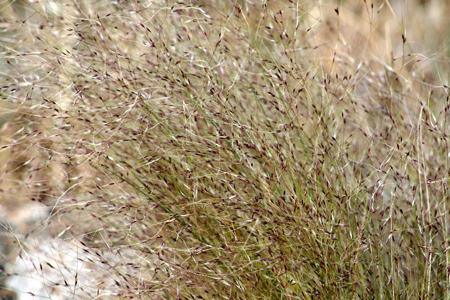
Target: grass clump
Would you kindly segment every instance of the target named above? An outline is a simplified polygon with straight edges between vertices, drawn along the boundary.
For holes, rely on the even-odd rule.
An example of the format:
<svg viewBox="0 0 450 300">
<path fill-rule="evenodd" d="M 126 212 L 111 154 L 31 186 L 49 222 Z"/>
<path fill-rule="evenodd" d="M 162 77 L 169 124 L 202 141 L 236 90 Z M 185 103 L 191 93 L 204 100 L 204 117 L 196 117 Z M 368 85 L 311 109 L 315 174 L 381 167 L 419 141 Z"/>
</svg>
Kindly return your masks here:
<svg viewBox="0 0 450 300">
<path fill-rule="evenodd" d="M 29 137 L 45 162 L 39 170 L 49 188 L 45 201 L 52 205 L 53 218 L 66 226 L 65 234 L 76 238 L 92 256 L 91 262 L 97 266 L 97 292 L 124 298 L 277 299 L 449 298 L 448 255 L 448 143 L 447 46 L 423 38 L 419 29 L 410 33 L 406 13 L 421 17 L 436 8 L 430 2 L 412 1 L 404 5 L 400 1 L 320 3 L 309 1 L 183 1 L 114 2 L 65 1 L 23 4 L 24 22 L 5 19 L 6 29 L 12 34 L 1 50 L 12 73 L 3 76 L 5 99 L 22 106 L 17 111 L 27 111 L 27 119 L 41 135 Z M 83 287 L 71 288 L 73 293 L 92 296 Z M 438 0 L 442 12 L 448 10 L 446 2 Z M 422 49 L 441 49 L 432 56 Z M 436 29 L 446 21 L 436 22 Z"/>
</svg>

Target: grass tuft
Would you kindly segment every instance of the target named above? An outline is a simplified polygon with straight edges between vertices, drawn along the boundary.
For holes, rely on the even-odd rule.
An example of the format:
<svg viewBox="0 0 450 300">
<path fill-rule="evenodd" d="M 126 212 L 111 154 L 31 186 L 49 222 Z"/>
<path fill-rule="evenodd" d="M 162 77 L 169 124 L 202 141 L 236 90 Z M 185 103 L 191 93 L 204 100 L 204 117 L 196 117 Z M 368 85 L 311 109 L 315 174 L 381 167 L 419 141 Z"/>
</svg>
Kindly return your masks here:
<svg viewBox="0 0 450 300">
<path fill-rule="evenodd" d="M 83 281 L 67 284 L 69 295 L 91 299 L 105 295 L 122 299 L 312 299 L 450 298 L 449 281 L 448 144 L 448 22 L 445 14 L 450 8 L 446 1 L 339 1 L 339 5 L 330 1 L 74 1 L 61 1 L 12 3 L 3 10 L 14 11 L 14 17 L 2 17 L 1 57 L 7 72 L 2 74 L 1 98 L 12 107 L 3 124 L 10 131 L 4 149 L 21 149 L 28 160 L 15 166 L 15 174 L 33 174 L 33 178 L 20 178 L 22 192 L 28 181 L 30 191 L 22 196 L 49 205 L 50 233 L 57 239 L 74 239 L 86 268 L 96 271 L 91 281 L 87 273 Z M 431 25 L 436 35 L 424 32 Z"/>
</svg>

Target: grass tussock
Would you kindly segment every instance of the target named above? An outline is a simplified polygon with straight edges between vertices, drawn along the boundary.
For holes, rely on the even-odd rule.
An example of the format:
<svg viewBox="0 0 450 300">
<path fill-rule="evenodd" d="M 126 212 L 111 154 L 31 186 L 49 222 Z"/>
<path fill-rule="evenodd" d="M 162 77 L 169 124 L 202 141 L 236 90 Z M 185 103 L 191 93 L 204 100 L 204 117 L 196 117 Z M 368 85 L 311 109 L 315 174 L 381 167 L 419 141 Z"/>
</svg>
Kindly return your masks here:
<svg viewBox="0 0 450 300">
<path fill-rule="evenodd" d="M 97 292 L 76 285 L 68 287 L 69 293 L 89 298 L 97 294 L 126 299 L 364 299 L 399 298 L 436 299 L 449 298 L 449 221 L 448 175 L 449 171 L 448 18 L 449 5 L 444 1 L 288 1 L 65 1 L 22 2 L 6 7 L 2 22 L 1 57 L 7 72 L 2 74 L 2 99 L 14 107 L 3 128 L 13 129 L 5 149 L 18 147 L 34 158 L 23 167 L 35 176 L 29 192 L 51 206 L 55 235 L 75 238 L 90 255 L 90 267 L 94 268 Z M 433 34 L 425 32 L 431 25 Z"/>
</svg>

